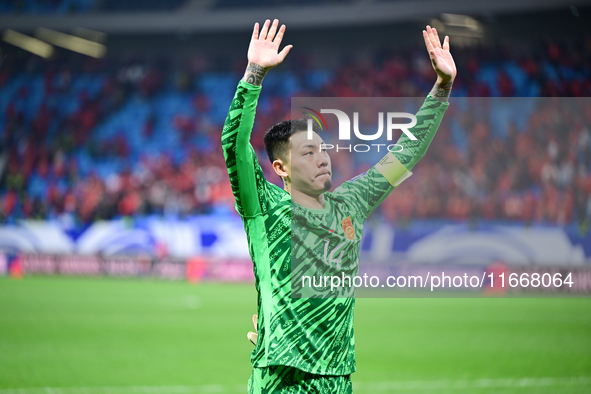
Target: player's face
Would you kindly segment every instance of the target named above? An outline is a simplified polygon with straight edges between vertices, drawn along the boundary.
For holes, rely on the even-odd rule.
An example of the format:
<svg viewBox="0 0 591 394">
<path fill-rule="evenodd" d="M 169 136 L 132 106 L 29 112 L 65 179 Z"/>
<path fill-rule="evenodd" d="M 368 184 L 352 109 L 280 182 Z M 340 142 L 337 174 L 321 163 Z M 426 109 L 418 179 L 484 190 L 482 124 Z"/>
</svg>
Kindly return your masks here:
<svg viewBox="0 0 591 394">
<path fill-rule="evenodd" d="M 289 169 L 291 180 L 291 187 L 303 193 L 314 195 L 318 195 L 330 190 L 332 186 L 332 174 L 330 157 L 326 149 L 321 149 L 324 142 L 318 134 L 314 133 L 311 141 L 307 137 L 308 132 L 298 132 L 290 137 L 291 143 L 291 147 Z"/>
</svg>

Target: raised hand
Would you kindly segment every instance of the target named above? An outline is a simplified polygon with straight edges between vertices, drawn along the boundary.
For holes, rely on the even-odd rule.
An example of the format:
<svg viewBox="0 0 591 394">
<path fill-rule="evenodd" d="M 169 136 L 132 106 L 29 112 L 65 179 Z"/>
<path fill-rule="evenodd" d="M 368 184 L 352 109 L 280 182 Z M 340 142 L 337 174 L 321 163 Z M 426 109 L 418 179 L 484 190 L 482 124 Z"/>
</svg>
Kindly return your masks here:
<svg viewBox="0 0 591 394">
<path fill-rule="evenodd" d="M 255 23 L 254 29 L 248 51 L 248 59 L 249 63 L 243 81 L 256 85 L 260 85 L 267 71 L 281 63 L 289 52 L 293 46 L 288 44 L 280 53 L 279 49 L 286 27 L 284 24 L 277 30 L 279 22 L 276 18 L 271 25 L 267 19 L 259 33 L 259 23 Z"/>
<path fill-rule="evenodd" d="M 423 32 L 424 41 L 427 49 L 434 69 L 438 76 L 437 84 L 444 86 L 453 82 L 457 74 L 456 66 L 450 52 L 449 41 L 449 37 L 445 36 L 444 41 L 442 46 L 437 32 L 435 28 L 431 28 L 429 24 Z"/>
</svg>

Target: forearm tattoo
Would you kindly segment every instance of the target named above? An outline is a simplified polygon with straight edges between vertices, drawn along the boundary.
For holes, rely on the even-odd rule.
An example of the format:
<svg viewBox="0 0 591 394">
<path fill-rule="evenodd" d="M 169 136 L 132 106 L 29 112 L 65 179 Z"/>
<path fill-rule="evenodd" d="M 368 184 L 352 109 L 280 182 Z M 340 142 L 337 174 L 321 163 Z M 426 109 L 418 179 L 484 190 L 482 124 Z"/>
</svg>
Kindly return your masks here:
<svg viewBox="0 0 591 394">
<path fill-rule="evenodd" d="M 244 81 L 253 85 L 260 86 L 268 70 L 260 65 L 250 62 L 247 67 L 246 72 L 244 77 Z"/>
<path fill-rule="evenodd" d="M 442 102 L 447 102 L 449 98 L 453 82 L 450 81 L 450 82 L 440 85 L 439 86 L 436 82 L 434 85 L 431 91 L 430 90 L 430 95 L 436 99 Z"/>
</svg>

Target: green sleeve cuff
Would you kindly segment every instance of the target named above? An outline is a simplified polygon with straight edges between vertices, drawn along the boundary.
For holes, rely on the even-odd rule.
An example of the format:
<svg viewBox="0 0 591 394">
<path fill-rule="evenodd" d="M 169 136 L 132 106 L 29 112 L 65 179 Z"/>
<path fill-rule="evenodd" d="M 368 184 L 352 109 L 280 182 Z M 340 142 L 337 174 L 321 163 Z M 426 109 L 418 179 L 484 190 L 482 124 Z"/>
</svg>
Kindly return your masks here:
<svg viewBox="0 0 591 394">
<path fill-rule="evenodd" d="M 428 94 L 426 100 L 426 101 L 430 101 L 439 103 L 446 108 L 450 105 L 449 101 L 445 102 L 440 101 L 435 98 L 429 93 Z"/>
<path fill-rule="evenodd" d="M 242 79 L 240 79 L 239 84 L 239 86 L 244 88 L 250 91 L 260 91 L 262 87 L 263 86 L 259 86 L 251 84 L 246 82 Z"/>
</svg>

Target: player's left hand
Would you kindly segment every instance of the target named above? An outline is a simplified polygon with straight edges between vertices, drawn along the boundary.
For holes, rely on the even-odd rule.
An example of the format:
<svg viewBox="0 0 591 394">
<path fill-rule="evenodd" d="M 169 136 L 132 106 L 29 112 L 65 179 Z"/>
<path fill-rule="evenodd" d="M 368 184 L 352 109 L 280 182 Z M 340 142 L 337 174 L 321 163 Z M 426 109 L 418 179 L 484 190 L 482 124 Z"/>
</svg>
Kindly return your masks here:
<svg viewBox="0 0 591 394">
<path fill-rule="evenodd" d="M 453 82 L 457 74 L 456 66 L 450 52 L 449 41 L 449 36 L 445 36 L 444 41 L 442 45 L 437 33 L 436 29 L 427 25 L 426 30 L 423 30 L 423 35 L 425 42 L 433 67 L 437 74 L 439 83 L 444 83 Z"/>
<path fill-rule="evenodd" d="M 278 28 L 279 20 L 275 19 L 272 24 L 268 18 L 259 33 L 259 23 L 255 23 L 247 55 L 249 62 L 256 64 L 268 70 L 280 64 L 285 58 L 294 45 L 288 45 L 279 52 L 279 47 L 283 38 L 286 28 L 285 24 Z"/>
<path fill-rule="evenodd" d="M 252 320 L 254 326 L 255 332 L 248 332 L 247 335 L 248 340 L 256 346 L 258 337 L 258 332 L 257 323 L 258 315 L 253 315 Z"/>
</svg>

